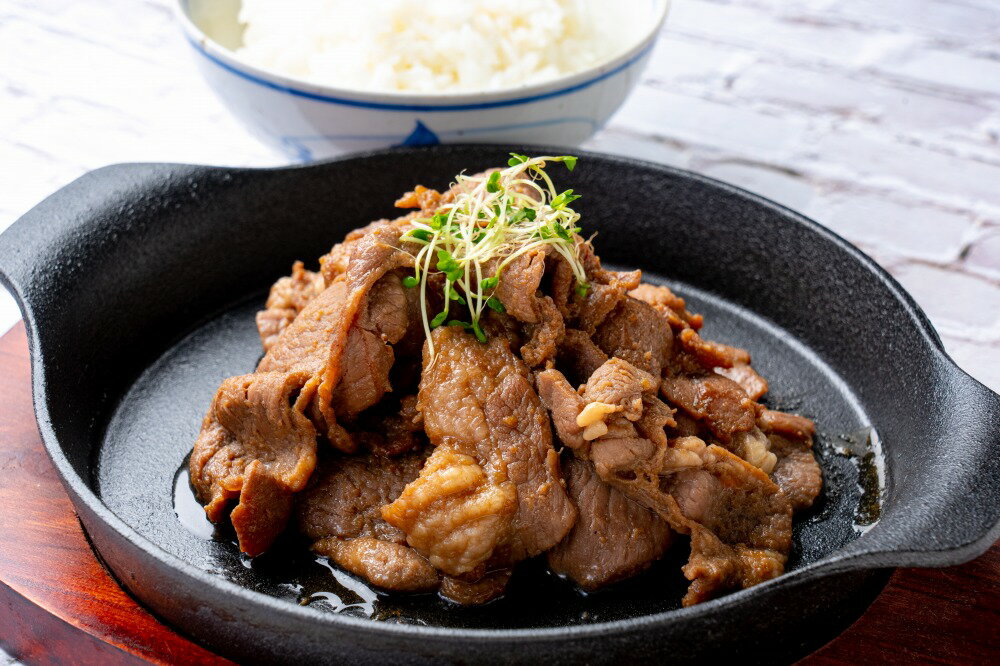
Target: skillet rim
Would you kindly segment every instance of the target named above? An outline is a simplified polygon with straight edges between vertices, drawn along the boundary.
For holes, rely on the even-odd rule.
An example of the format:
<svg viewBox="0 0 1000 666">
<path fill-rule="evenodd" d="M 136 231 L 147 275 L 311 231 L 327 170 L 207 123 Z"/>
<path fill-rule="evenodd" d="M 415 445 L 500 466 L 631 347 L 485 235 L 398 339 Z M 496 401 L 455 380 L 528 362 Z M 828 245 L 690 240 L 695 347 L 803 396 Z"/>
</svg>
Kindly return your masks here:
<svg viewBox="0 0 1000 666">
<path fill-rule="evenodd" d="M 951 542 L 937 550 L 882 550 L 851 552 L 853 546 L 864 539 L 864 535 L 817 561 L 756 586 L 693 606 L 631 618 L 581 625 L 508 629 L 464 628 L 387 623 L 321 611 L 292 604 L 210 574 L 158 547 L 113 513 L 70 464 L 54 432 L 46 403 L 50 400 L 44 375 L 44 360 L 30 303 L 7 272 L 0 266 L 0 282 L 15 296 L 25 321 L 31 358 L 32 396 L 40 434 L 48 454 L 75 503 L 80 502 L 104 525 L 155 562 L 213 590 L 217 594 L 233 597 L 303 621 L 316 622 L 376 635 L 389 634 L 401 639 L 428 638 L 465 638 L 491 642 L 515 640 L 532 642 L 568 638 L 587 638 L 638 630 L 711 614 L 766 592 L 849 571 L 901 566 L 920 559 L 914 566 L 948 565 L 971 559 L 991 545 L 1000 534 L 1000 520 L 980 536 L 956 545 Z M 905 289 L 869 256 L 835 232 L 788 207 L 733 185 L 684 169 L 630 157 L 547 146 L 525 147 L 546 154 L 572 154 L 609 163 L 663 172 L 759 204 L 776 212 L 781 218 L 827 240 L 875 277 L 899 304 L 933 353 L 935 377 L 945 372 L 957 380 L 970 380 L 992 395 L 991 391 L 961 369 L 945 352 L 942 341 L 927 316 Z M 496 150 L 505 155 L 510 147 L 500 144 L 452 144 L 443 146 L 385 149 L 352 154 L 309 164 L 268 167 L 226 167 L 172 163 L 125 163 L 106 166 L 86 173 L 48 197 L 98 176 L 149 169 L 159 169 L 196 175 L 208 171 L 268 173 L 306 170 L 334 163 L 353 162 L 394 155 Z M 11 226 L 17 226 L 36 209 L 32 209 Z"/>
</svg>

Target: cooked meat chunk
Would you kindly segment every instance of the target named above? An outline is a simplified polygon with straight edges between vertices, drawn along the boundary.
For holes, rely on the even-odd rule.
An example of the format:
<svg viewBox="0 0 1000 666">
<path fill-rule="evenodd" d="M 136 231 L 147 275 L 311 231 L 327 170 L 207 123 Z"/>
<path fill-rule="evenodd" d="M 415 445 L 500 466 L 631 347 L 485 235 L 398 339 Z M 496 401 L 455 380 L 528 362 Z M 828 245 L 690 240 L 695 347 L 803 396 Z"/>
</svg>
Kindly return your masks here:
<svg viewBox="0 0 1000 666">
<path fill-rule="evenodd" d="M 407 532 L 408 542 L 443 572 L 453 575 L 465 574 L 481 564 L 512 563 L 537 554 L 558 543 L 571 527 L 577 515 L 563 488 L 556 454 L 552 446 L 549 419 L 528 379 L 526 366 L 510 351 L 507 341 L 493 337 L 486 346 L 454 326 L 435 329 L 432 338 L 437 353 L 433 361 L 426 347 L 419 399 L 428 438 L 436 447 L 417 480 L 407 486 L 400 498 L 382 511 L 386 520 Z"/>
<path fill-rule="evenodd" d="M 584 331 L 589 334 L 593 334 L 606 318 L 626 297 L 628 291 L 637 287 L 641 278 L 641 271 L 623 272 L 608 271 L 602 268 L 600 261 L 590 244 L 577 236 L 576 246 L 588 280 L 588 288 L 585 297 L 576 299 L 569 305 L 570 321 L 573 327 Z"/>
<path fill-rule="evenodd" d="M 539 290 L 546 267 L 547 250 L 543 248 L 519 255 L 500 271 L 501 259 L 487 263 L 486 276 L 496 275 L 499 270 L 502 277 L 493 295 L 503 304 L 507 313 L 525 325 L 528 340 L 520 350 L 522 358 L 529 367 L 536 367 L 555 357 L 557 347 L 565 332 L 563 315 L 550 296 L 540 294 Z"/>
<path fill-rule="evenodd" d="M 256 322 L 265 352 L 274 344 L 280 334 L 306 306 L 306 304 L 326 288 L 325 280 L 321 274 L 306 270 L 302 261 L 295 261 L 291 276 L 281 278 L 272 286 L 263 311 L 257 313 Z"/>
<path fill-rule="evenodd" d="M 501 569 L 474 577 L 461 577 L 445 576 L 441 584 L 440 593 L 443 597 L 462 605 L 480 605 L 497 598 L 502 595 L 513 572 L 509 569 Z"/>
<path fill-rule="evenodd" d="M 382 507 L 397 498 L 408 483 L 417 477 L 425 456 L 419 454 L 408 454 L 395 459 L 377 455 L 361 456 L 338 456 L 323 463 L 315 472 L 308 488 L 299 495 L 296 507 L 298 530 L 314 542 L 312 550 L 328 557 L 340 566 L 382 588 L 400 591 L 419 591 L 436 589 L 439 583 L 437 571 L 427 560 L 405 545 L 405 533 L 385 522 L 381 514 Z"/>
<path fill-rule="evenodd" d="M 647 374 L 616 357 L 597 370 L 575 402 L 571 397 L 566 380 L 554 369 L 537 375 L 542 398 L 553 409 L 553 421 L 561 440 L 573 449 L 576 456 L 591 461 L 598 477 L 632 500 L 653 511 L 673 529 L 692 536 L 692 543 L 705 549 L 692 551 L 692 560 L 684 571 L 693 582 L 684 604 L 696 603 L 730 587 L 752 584 L 781 573 L 791 540 L 791 510 L 787 498 L 764 472 L 721 447 L 692 436 L 668 442 L 665 426 L 676 427 L 671 410 L 654 396 L 652 382 L 635 379 Z M 602 410 L 602 425 L 595 438 L 577 429 L 584 427 L 586 404 L 610 404 L 619 409 L 623 403 L 613 401 L 615 396 L 630 396 L 640 390 L 639 414 L 629 414 L 626 409 Z M 634 400 L 626 397 L 624 403 L 634 407 Z M 589 442 L 589 447 L 580 445 L 579 438 Z M 556 416 L 556 409 L 566 413 Z M 752 420 L 749 429 L 756 430 Z"/>
<path fill-rule="evenodd" d="M 661 392 L 670 403 L 679 407 L 692 417 L 706 425 L 714 435 L 724 442 L 729 442 L 735 432 L 750 430 L 754 427 L 756 414 L 755 404 L 739 384 L 714 372 L 697 375 L 681 373 L 664 377 L 661 386 Z"/>
<path fill-rule="evenodd" d="M 335 456 L 326 461 L 317 468 L 307 489 L 300 494 L 296 506 L 298 531 L 312 540 L 333 537 L 348 539 L 365 536 L 405 544 L 405 535 L 398 529 L 385 522 L 381 514 L 382 507 L 394 501 L 408 484 L 416 478 L 424 461 L 422 454 L 408 454 L 395 458 L 373 455 Z"/>
<path fill-rule="evenodd" d="M 472 456 L 457 452 L 445 442 L 436 447 L 415 480 L 408 484 L 396 500 L 382 509 L 382 518 L 406 534 L 407 543 L 427 558 L 438 569 L 448 574 L 457 575 L 470 572 L 487 562 L 508 534 L 517 503 L 516 490 L 510 483 L 497 483 Z"/>
<path fill-rule="evenodd" d="M 576 384 L 585 383 L 592 373 L 598 369 L 608 358 L 607 354 L 596 345 L 589 335 L 577 329 L 567 329 L 559 348 L 557 358 L 559 366 L 570 380 Z"/>
<path fill-rule="evenodd" d="M 631 576 L 646 568 L 663 554 L 671 541 L 671 531 L 668 525 L 651 510 L 631 500 L 620 491 L 601 480 L 590 462 L 572 457 L 563 467 L 568 492 L 579 513 L 578 521 L 564 540 L 549 552 L 548 561 L 553 572 L 567 576 L 585 589 L 594 589 Z"/>
<path fill-rule="evenodd" d="M 190 458 L 190 479 L 211 521 L 216 522 L 224 518 L 229 501 L 238 497 L 240 501 L 231 517 L 242 551 L 252 556 L 262 553 L 284 529 L 291 511 L 292 494 L 304 488 L 316 463 L 316 433 L 312 424 L 303 412 L 303 404 L 309 397 L 300 392 L 309 375 L 294 373 L 255 373 L 225 380 L 215 395 Z"/>
<path fill-rule="evenodd" d="M 822 472 L 811 448 L 811 442 L 791 439 L 772 432 L 769 436 L 772 452 L 776 455 L 777 461 L 772 473 L 772 478 L 786 496 L 795 512 L 811 507 L 823 487 Z"/>
<path fill-rule="evenodd" d="M 785 496 L 763 472 L 717 445 L 706 445 L 698 438 L 681 439 L 671 447 L 656 446 L 645 438 L 616 438 L 595 441 L 590 452 L 598 475 L 631 498 L 654 510 L 675 530 L 692 535 L 692 554 L 683 573 L 693 583 L 683 601 L 684 605 L 693 605 L 734 587 L 747 587 L 781 574 L 791 543 L 791 508 Z"/>
<path fill-rule="evenodd" d="M 588 443 L 583 437 L 584 427 L 576 421 L 587 404 L 580 394 L 575 391 L 563 375 L 557 370 L 551 369 L 536 374 L 536 383 L 541 401 L 550 412 L 552 423 L 560 440 L 571 449 L 585 448 Z"/>
<path fill-rule="evenodd" d="M 696 359 L 706 368 L 712 368 L 716 367 L 729 368 L 739 364 L 750 364 L 750 354 L 742 349 L 719 343 L 702 339 L 694 329 L 686 328 L 678 332 L 678 339 L 682 348 Z"/>
<path fill-rule="evenodd" d="M 318 540 L 311 548 L 316 552 L 327 557 L 346 570 L 364 578 L 377 587 L 399 592 L 417 592 L 437 589 L 440 583 L 438 573 L 431 564 L 412 549 L 404 545 L 369 537 L 363 537 L 347 540 L 331 537 Z"/>
<path fill-rule="evenodd" d="M 594 342 L 609 356 L 616 356 L 649 373 L 658 379 L 671 353 L 673 335 L 665 319 L 654 309 L 646 303 L 627 296 L 605 320 L 593 335 Z"/>
<path fill-rule="evenodd" d="M 758 422 L 762 430 L 769 433 L 774 433 L 802 441 L 810 441 L 815 434 L 815 425 L 810 419 L 797 415 L 769 409 L 762 409 L 758 417 Z"/>
<path fill-rule="evenodd" d="M 678 332 L 689 327 L 695 330 L 699 330 L 704 322 L 701 315 L 689 313 L 686 308 L 685 300 L 677 296 L 667 287 L 644 283 L 639 285 L 628 294 L 632 297 L 646 302 L 662 313 L 667 319 L 674 331 Z"/>
<path fill-rule="evenodd" d="M 734 381 L 741 386 L 748 395 L 751 400 L 757 401 L 766 394 L 769 388 L 767 380 L 757 373 L 756 370 L 747 363 L 738 363 L 729 368 L 721 367 L 715 367 L 715 372 Z"/>
<path fill-rule="evenodd" d="M 777 461 L 771 476 L 788 498 L 794 510 L 798 511 L 811 507 L 822 488 L 822 473 L 812 450 L 812 440 L 816 428 L 812 421 L 802 416 L 762 408 L 758 417 L 758 423 L 761 429 L 766 432 Z"/>
<path fill-rule="evenodd" d="M 587 404 L 598 403 L 616 407 L 614 413 L 620 413 L 630 421 L 637 421 L 643 412 L 643 393 L 655 392 L 657 384 L 655 376 L 640 369 L 619 357 L 615 357 L 610 359 L 594 372 L 587 382 L 584 393 Z"/>
<path fill-rule="evenodd" d="M 405 396 L 399 403 L 397 411 L 390 408 L 396 404 L 387 398 L 383 403 L 389 402 L 388 409 L 378 409 L 373 412 L 369 411 L 364 419 L 364 431 L 352 433 L 353 439 L 366 449 L 376 454 L 384 456 L 397 456 L 416 449 L 423 444 L 423 417 L 417 409 L 417 395 Z"/>
</svg>

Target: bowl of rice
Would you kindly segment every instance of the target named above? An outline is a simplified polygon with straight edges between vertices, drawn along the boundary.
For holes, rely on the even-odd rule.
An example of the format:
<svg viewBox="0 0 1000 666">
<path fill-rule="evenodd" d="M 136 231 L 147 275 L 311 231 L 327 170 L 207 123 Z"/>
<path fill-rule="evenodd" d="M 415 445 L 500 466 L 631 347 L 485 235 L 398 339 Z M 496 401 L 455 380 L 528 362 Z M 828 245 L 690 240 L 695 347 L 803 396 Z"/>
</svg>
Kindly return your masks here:
<svg viewBox="0 0 1000 666">
<path fill-rule="evenodd" d="M 227 107 L 260 139 L 300 162 L 386 146 L 448 143 L 579 144 L 598 130 L 622 103 L 638 81 L 669 8 L 670 0 L 442 0 L 179 0 L 178 16 L 202 74 Z"/>
</svg>

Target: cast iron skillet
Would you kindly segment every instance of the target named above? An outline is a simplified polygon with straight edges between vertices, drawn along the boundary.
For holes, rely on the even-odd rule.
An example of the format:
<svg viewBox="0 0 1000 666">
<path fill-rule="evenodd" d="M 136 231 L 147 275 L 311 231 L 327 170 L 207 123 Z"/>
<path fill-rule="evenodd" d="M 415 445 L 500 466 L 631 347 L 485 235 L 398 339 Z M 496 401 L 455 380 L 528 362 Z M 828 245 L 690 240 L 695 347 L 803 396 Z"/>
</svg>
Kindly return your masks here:
<svg viewBox="0 0 1000 666">
<path fill-rule="evenodd" d="M 42 436 L 99 556 L 130 591 L 167 622 L 225 655 L 253 661 L 451 662 L 534 661 L 573 663 L 662 657 L 688 661 L 733 653 L 748 661 L 792 660 L 819 646 L 853 621 L 883 587 L 891 566 L 947 566 L 974 558 L 1000 535 L 1000 398 L 953 365 L 925 316 L 897 283 L 860 252 L 816 223 L 759 197 L 687 172 L 628 159 L 583 154 L 575 173 L 558 172 L 559 181 L 585 195 L 579 202 L 587 232 L 598 231 L 598 251 L 608 264 L 643 268 L 649 280 L 669 282 L 706 316 L 708 336 L 748 347 L 773 388 L 768 403 L 815 417 L 827 489 L 813 512 L 798 522 L 789 573 L 779 579 L 696 607 L 678 609 L 684 546 L 640 579 L 585 598 L 532 562 L 519 571 L 507 599 L 482 609 L 450 609 L 435 598 L 378 598 L 358 581 L 322 567 L 287 538 L 271 555 L 244 562 L 224 530 L 210 539 L 190 516 L 182 467 L 212 394 L 222 377 L 251 370 L 261 352 L 252 320 L 269 284 L 299 258 L 313 261 L 348 230 L 393 212 L 392 199 L 417 182 L 443 188 L 460 169 L 473 171 L 505 162 L 508 146 L 454 146 L 379 152 L 311 166 L 262 170 L 143 164 L 113 166 L 90 173 L 45 200 L 0 236 L 0 278 L 21 304 L 30 340 L 35 408 Z M 180 517 L 172 506 L 176 477 Z"/>
</svg>

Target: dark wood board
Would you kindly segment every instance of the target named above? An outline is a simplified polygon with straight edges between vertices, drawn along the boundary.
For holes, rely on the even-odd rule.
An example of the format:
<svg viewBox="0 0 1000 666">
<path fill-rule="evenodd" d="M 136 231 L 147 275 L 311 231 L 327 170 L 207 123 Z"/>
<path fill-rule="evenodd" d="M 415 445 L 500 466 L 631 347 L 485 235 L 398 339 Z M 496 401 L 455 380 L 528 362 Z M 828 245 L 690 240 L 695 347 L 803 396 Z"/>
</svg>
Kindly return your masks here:
<svg viewBox="0 0 1000 666">
<path fill-rule="evenodd" d="M 27 663 L 116 664 L 153 663 L 214 664 L 230 663 L 173 632 L 146 611 L 120 587 L 94 556 L 65 492 L 39 438 L 31 403 L 29 358 L 23 323 L 0 338 L 0 635 L 0 642 L 8 652 Z M 987 554 L 966 565 L 938 570 L 900 569 L 866 614 L 838 638 L 801 662 L 810 666 L 864 663 L 917 663 L 982 664 L 1000 661 L 1000 547 L 997 543 Z"/>
</svg>

